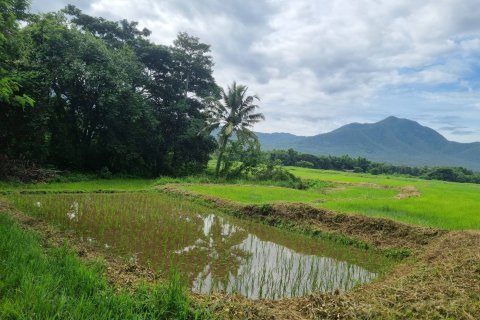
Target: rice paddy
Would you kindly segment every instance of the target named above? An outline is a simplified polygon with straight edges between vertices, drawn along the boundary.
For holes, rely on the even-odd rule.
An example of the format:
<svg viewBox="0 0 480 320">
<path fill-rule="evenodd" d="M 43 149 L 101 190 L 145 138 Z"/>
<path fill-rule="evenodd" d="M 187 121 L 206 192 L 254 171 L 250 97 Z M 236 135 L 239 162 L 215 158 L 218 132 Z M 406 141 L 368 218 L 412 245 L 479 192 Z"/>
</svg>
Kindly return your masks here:
<svg viewBox="0 0 480 320">
<path fill-rule="evenodd" d="M 25 214 L 41 218 L 22 220 L 11 211 L 11 215 L 27 229 L 34 220 L 33 229 L 48 238 L 51 231 L 62 241 L 74 239 L 75 251 L 88 266 L 90 262 L 82 252 L 105 258 L 107 279 L 121 288 L 134 288 L 134 299 L 138 304 L 128 304 L 118 310 L 119 314 L 133 312 L 138 316 L 160 314 L 159 318 L 189 319 L 209 318 L 210 313 L 229 319 L 312 318 L 336 318 L 340 315 L 352 318 L 401 318 L 407 315 L 417 318 L 437 317 L 461 318 L 466 314 L 478 319 L 478 231 L 446 231 L 414 227 L 423 226 L 453 230 L 480 229 L 480 185 L 431 181 L 395 176 L 379 176 L 299 168 L 288 168 L 310 186 L 303 190 L 246 181 L 221 183 L 206 176 L 150 180 L 120 179 L 39 184 L 0 184 L 0 212 L 9 212 L 6 201 Z M 38 295 L 37 301 L 58 300 L 55 309 L 43 310 L 47 302 L 38 302 L 33 310 L 20 292 L 32 289 L 50 269 L 63 268 L 63 262 L 54 256 L 51 260 L 57 267 L 46 267 L 34 278 L 23 286 L 0 275 L 0 295 L 7 297 L 8 308 L 0 308 L 0 318 L 21 312 L 31 318 L 34 314 L 65 315 L 74 312 L 65 307 L 63 293 L 55 289 L 59 282 L 47 283 Z M 12 265 L 21 245 L 9 241 Z M 394 253 L 408 252 L 411 258 L 393 260 L 386 257 Z M 416 226 L 408 226 L 385 220 L 369 219 L 358 215 L 388 218 Z M 78 312 L 84 315 L 94 311 L 86 307 Z M 44 249 L 36 244 L 39 258 Z M 47 293 L 55 293 L 59 297 L 51 298 Z M 29 260 L 30 252 L 21 257 Z M 167 280 L 173 274 L 180 278 Z M 354 213 L 346 217 L 341 212 Z M 15 311 L 10 303 L 18 304 Z M 188 290 L 201 294 L 188 294 Z"/>
<path fill-rule="evenodd" d="M 476 184 L 460 183 L 418 179 L 398 176 L 373 175 L 290 167 L 290 171 L 303 179 L 315 182 L 320 182 L 320 187 L 314 187 L 304 190 L 298 190 L 274 186 L 262 186 L 199 184 L 179 184 L 177 188 L 192 192 L 221 198 L 245 204 L 266 204 L 276 202 L 303 202 L 322 208 L 330 209 L 340 212 L 352 213 L 375 217 L 382 217 L 418 226 L 439 228 L 449 230 L 480 229 L 480 185 Z"/>
<path fill-rule="evenodd" d="M 51 222 L 62 228 L 74 230 L 82 240 L 96 245 L 99 249 L 121 256 L 127 261 L 149 266 L 165 276 L 174 268 L 189 281 L 192 291 L 203 293 L 219 292 L 236 293 L 252 299 L 266 298 L 273 299 L 302 296 L 312 292 L 322 292 L 345 291 L 376 278 L 393 263 L 386 258 L 373 253 L 295 234 L 252 222 L 236 219 L 178 197 L 152 192 L 105 194 L 51 194 L 14 195 L 8 196 L 12 203 L 23 211 Z"/>
</svg>

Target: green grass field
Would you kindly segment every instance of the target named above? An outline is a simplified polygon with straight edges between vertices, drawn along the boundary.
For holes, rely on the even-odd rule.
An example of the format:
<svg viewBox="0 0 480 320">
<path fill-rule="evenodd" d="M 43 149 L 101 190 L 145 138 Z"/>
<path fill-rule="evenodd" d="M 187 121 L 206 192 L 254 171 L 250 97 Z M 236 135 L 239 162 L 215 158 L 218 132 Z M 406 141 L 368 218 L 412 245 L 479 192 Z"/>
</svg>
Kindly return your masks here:
<svg viewBox="0 0 480 320">
<path fill-rule="evenodd" d="M 471 229 L 480 230 L 480 185 L 432 181 L 395 176 L 361 174 L 289 167 L 291 172 L 304 180 L 308 180 L 311 187 L 305 190 L 282 187 L 243 181 L 221 183 L 207 176 L 181 178 L 139 179 L 118 179 L 30 184 L 0 183 L 0 192 L 8 194 L 1 196 L 6 201 L 17 193 L 28 192 L 95 192 L 136 191 L 154 193 L 159 185 L 175 184 L 177 188 L 196 193 L 218 197 L 245 204 L 263 204 L 277 202 L 300 202 L 337 211 L 391 219 L 416 225 L 435 227 L 452 230 Z M 152 318 L 167 319 L 203 319 L 212 317 L 205 309 L 194 302 L 177 276 L 166 282 L 142 286 L 133 292 L 115 291 L 102 275 L 102 263 L 84 263 L 68 248 L 51 248 L 43 246 L 37 235 L 23 229 L 0 211 L 0 302 L 0 319 L 89 319 L 148 319 Z"/>
<path fill-rule="evenodd" d="M 181 186 L 186 190 L 208 195 L 220 197 L 236 202 L 261 204 L 281 201 L 288 202 L 304 202 L 317 206 L 344 212 L 363 214 L 369 216 L 382 217 L 412 224 L 453 230 L 466 229 L 480 229 L 480 185 L 455 183 L 393 176 L 361 174 L 332 171 L 289 167 L 290 171 L 303 179 L 327 181 L 339 184 L 331 189 L 319 188 L 311 188 L 307 190 L 296 190 L 287 188 L 264 186 L 195 184 L 188 184 Z M 419 192 L 420 196 L 398 199 L 395 197 L 406 187 L 412 187 Z"/>
</svg>

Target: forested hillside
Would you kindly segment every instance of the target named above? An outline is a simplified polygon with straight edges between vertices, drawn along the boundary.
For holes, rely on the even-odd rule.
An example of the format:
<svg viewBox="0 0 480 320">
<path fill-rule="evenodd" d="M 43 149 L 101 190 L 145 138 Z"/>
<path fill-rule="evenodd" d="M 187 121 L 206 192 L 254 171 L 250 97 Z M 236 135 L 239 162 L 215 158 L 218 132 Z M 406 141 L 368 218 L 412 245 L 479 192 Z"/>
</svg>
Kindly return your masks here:
<svg viewBox="0 0 480 320">
<path fill-rule="evenodd" d="M 318 155 L 322 155 L 364 157 L 372 161 L 389 163 L 398 165 L 421 166 L 461 166 L 473 170 L 480 171 L 480 143 L 461 143 L 450 141 L 432 129 L 421 125 L 415 121 L 393 117 L 389 117 L 379 122 L 362 124 L 358 123 L 348 124 L 330 132 L 309 137 L 305 137 L 282 133 L 267 134 L 263 133 L 257 133 L 263 148 L 267 150 L 291 148 L 298 151 Z"/>
</svg>

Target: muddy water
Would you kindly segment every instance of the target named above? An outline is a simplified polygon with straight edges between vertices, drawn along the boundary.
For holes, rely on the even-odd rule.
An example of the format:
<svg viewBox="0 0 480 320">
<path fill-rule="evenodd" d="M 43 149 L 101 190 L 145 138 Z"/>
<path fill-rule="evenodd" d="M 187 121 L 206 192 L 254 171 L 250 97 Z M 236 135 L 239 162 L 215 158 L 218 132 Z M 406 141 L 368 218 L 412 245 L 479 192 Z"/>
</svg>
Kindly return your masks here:
<svg viewBox="0 0 480 320">
<path fill-rule="evenodd" d="M 84 241 L 93 242 L 103 249 L 122 256 L 133 262 L 149 265 L 166 275 L 174 268 L 188 278 L 193 291 L 205 293 L 217 291 L 240 294 L 252 299 L 265 298 L 272 299 L 305 295 L 313 291 L 330 292 L 336 290 L 348 290 L 356 285 L 371 281 L 390 263 L 386 258 L 352 248 L 310 238 L 256 223 L 225 216 L 208 208 L 188 202 L 180 198 L 154 193 L 125 193 L 121 194 L 73 194 L 16 196 L 13 200 L 16 205 L 27 212 L 46 218 L 67 228 L 74 228 Z"/>
</svg>

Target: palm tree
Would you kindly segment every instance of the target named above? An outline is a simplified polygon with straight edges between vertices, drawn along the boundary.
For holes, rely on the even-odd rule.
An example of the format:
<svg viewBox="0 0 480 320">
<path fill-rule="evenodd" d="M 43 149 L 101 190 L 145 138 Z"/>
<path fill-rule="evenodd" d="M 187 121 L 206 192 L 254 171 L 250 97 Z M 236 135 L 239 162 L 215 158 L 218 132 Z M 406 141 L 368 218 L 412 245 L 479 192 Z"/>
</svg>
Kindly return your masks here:
<svg viewBox="0 0 480 320">
<path fill-rule="evenodd" d="M 210 103 L 207 110 L 208 118 L 208 126 L 207 128 L 210 132 L 215 129 L 220 129 L 218 137 L 219 147 L 219 151 L 215 174 L 218 176 L 226 147 L 229 140 L 234 136 L 240 139 L 257 139 L 256 135 L 250 129 L 256 123 L 265 119 L 263 113 L 255 113 L 256 109 L 260 107 L 254 103 L 260 99 L 255 95 L 247 95 L 248 86 L 234 83 L 228 87 L 227 92 L 221 89 L 220 94 L 220 99 L 210 99 Z"/>
</svg>

